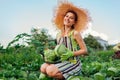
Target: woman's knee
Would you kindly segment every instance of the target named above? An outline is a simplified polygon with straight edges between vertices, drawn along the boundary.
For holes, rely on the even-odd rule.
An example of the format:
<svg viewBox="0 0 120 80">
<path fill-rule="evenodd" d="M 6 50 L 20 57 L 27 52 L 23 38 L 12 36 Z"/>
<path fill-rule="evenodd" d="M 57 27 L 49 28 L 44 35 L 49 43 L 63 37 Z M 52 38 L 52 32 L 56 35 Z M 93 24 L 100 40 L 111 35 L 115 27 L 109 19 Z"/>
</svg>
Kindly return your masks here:
<svg viewBox="0 0 120 80">
<path fill-rule="evenodd" d="M 41 65 L 40 70 L 42 73 L 46 73 L 46 68 L 50 65 L 46 63 L 45 63 Z"/>
<path fill-rule="evenodd" d="M 51 77 L 55 77 L 56 75 L 59 71 L 55 65 L 51 65 L 46 68 L 46 73 Z"/>
</svg>

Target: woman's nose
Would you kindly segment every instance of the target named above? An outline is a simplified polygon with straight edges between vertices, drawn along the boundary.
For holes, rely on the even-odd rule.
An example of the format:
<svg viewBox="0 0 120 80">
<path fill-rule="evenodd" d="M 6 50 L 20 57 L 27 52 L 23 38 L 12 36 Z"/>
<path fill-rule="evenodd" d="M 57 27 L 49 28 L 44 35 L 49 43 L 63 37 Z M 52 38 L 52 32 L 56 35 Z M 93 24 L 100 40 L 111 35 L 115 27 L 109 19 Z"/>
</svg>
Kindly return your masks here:
<svg viewBox="0 0 120 80">
<path fill-rule="evenodd" d="M 69 20 L 69 17 L 67 17 L 66 20 Z"/>
</svg>

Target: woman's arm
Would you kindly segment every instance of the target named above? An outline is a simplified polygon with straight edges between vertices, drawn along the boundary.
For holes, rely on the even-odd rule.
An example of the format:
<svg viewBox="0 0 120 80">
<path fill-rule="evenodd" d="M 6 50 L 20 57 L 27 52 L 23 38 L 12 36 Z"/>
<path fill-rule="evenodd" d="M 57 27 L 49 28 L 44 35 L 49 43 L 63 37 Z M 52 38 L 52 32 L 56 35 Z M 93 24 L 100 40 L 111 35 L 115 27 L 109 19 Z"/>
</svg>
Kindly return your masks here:
<svg viewBox="0 0 120 80">
<path fill-rule="evenodd" d="M 80 55 L 87 54 L 87 49 L 85 44 L 82 38 L 82 37 L 78 31 L 74 31 L 74 35 L 73 33 L 74 37 L 74 38 L 77 42 L 79 44 L 80 50 L 78 50 L 74 52 L 74 56 L 79 56 Z"/>
</svg>

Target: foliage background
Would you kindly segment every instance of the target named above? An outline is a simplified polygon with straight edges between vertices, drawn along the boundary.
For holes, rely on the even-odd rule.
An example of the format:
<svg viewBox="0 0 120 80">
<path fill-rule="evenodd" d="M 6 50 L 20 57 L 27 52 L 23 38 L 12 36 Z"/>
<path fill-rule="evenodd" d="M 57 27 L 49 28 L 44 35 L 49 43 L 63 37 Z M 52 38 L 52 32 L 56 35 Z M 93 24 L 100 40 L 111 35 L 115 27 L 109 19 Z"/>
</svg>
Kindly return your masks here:
<svg viewBox="0 0 120 80">
<path fill-rule="evenodd" d="M 44 50 L 47 48 L 54 49 L 56 43 L 55 39 L 51 37 L 52 36 L 47 33 L 48 31 L 45 29 L 41 29 L 41 30 L 33 28 L 31 30 L 31 34 L 24 33 L 20 34 L 19 34 L 10 42 L 6 48 L 4 48 L 1 44 L 0 47 L 0 79 L 3 80 L 39 80 L 40 70 L 39 70 L 42 63 L 44 62 L 43 57 Z M 119 59 L 115 59 L 112 57 L 114 54 L 114 50 L 113 52 L 112 47 L 110 44 L 107 48 L 107 50 L 103 50 L 102 46 L 101 46 L 93 36 L 90 35 L 86 37 L 85 36 L 84 40 L 87 46 L 88 50 L 88 55 L 84 56 L 80 56 L 80 57 L 82 64 L 82 70 L 80 76 L 76 76 L 71 79 L 72 80 L 76 78 L 80 78 L 82 80 L 120 80 L 120 61 Z M 52 78 L 46 78 L 46 80 L 52 80 Z"/>
</svg>

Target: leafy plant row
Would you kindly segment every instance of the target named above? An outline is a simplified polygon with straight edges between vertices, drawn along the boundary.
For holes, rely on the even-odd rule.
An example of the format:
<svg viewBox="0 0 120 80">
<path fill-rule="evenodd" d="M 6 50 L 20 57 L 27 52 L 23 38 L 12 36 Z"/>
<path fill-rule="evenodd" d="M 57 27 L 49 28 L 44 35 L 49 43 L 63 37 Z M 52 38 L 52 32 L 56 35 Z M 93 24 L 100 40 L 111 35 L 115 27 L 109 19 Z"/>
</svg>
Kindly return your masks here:
<svg viewBox="0 0 120 80">
<path fill-rule="evenodd" d="M 89 56 L 81 57 L 82 63 L 83 63 L 82 66 L 82 73 L 81 73 L 83 80 L 86 78 L 88 78 L 85 80 L 90 80 L 88 79 L 93 80 L 119 80 L 120 78 L 120 60 L 118 59 L 113 59 L 112 56 L 114 53 L 114 51 L 110 50 L 108 51 L 100 51 L 89 53 Z"/>
<path fill-rule="evenodd" d="M 42 63 L 43 62 L 41 56 L 38 54 L 34 52 L 30 52 L 32 53 L 27 53 L 11 54 L 0 54 L 0 79 L 7 80 L 11 80 L 9 79 L 13 80 L 17 80 L 15 79 L 22 80 L 37 80 L 37 79 L 39 76 L 40 72 L 39 70 L 40 66 Z"/>
</svg>

